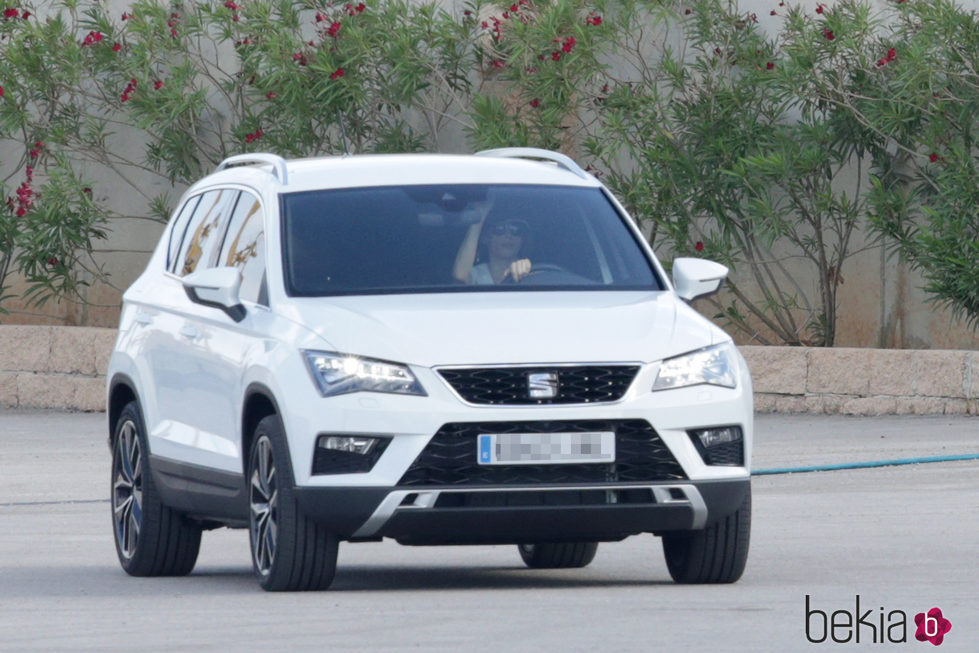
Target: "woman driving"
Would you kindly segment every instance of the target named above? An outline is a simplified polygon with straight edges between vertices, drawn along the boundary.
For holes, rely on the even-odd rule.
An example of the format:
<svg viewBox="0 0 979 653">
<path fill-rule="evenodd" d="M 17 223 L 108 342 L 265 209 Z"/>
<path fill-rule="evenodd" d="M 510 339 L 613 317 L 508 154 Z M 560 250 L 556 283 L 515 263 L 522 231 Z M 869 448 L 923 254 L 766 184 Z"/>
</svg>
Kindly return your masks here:
<svg viewBox="0 0 979 653">
<path fill-rule="evenodd" d="M 530 235 L 530 227 L 526 221 L 518 219 L 488 219 L 484 218 L 481 222 L 471 225 L 458 251 L 453 273 L 456 280 L 466 284 L 488 285 L 501 283 L 509 279 L 517 283 L 529 274 L 532 268 L 531 259 L 519 256 Z M 480 253 L 480 263 L 475 261 Z"/>
</svg>

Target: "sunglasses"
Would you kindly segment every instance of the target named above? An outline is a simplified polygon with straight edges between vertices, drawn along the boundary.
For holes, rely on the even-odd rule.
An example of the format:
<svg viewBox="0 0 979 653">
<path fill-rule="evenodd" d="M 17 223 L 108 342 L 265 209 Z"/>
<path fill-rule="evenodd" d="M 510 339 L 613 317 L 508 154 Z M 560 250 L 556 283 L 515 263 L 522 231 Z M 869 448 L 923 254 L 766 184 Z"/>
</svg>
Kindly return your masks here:
<svg viewBox="0 0 979 653">
<path fill-rule="evenodd" d="M 505 221 L 507 222 L 496 223 L 490 227 L 490 234 L 496 236 L 501 236 L 505 234 L 520 237 L 524 236 L 529 229 L 529 225 L 525 222 L 521 221 Z"/>
</svg>

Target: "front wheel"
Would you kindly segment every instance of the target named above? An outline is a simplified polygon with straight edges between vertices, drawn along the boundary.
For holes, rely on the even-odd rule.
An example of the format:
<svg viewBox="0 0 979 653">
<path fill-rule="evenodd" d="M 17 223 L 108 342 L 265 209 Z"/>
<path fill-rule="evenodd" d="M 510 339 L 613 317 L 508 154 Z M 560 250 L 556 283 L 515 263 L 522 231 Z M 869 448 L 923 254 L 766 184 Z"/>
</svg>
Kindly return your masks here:
<svg viewBox="0 0 979 653">
<path fill-rule="evenodd" d="M 257 427 L 249 456 L 248 473 L 250 516 L 249 529 L 254 570 L 263 589 L 270 591 L 322 590 L 328 588 L 334 577 L 338 552 L 338 538 L 328 532 L 326 528 L 307 517 L 298 502 L 282 424 L 279 418 L 275 415 L 263 418 Z"/>
<path fill-rule="evenodd" d="M 751 497 L 750 490 L 740 507 L 732 514 L 715 522 L 702 530 L 665 535 L 661 538 L 668 569 L 675 582 L 684 584 L 733 583 L 740 578 L 745 568 L 750 541 Z"/>
<path fill-rule="evenodd" d="M 596 555 L 598 542 L 561 542 L 554 543 L 520 544 L 518 548 L 521 558 L 528 567 L 536 569 L 579 568 L 589 565 Z"/>
<path fill-rule="evenodd" d="M 154 485 L 149 467 L 147 440 L 138 404 L 134 401 L 123 407 L 114 429 L 110 498 L 115 544 L 120 564 L 127 573 L 134 576 L 173 576 L 186 575 L 193 569 L 198 555 L 202 531 L 200 526 L 185 519 L 183 515 L 163 504 Z"/>
</svg>

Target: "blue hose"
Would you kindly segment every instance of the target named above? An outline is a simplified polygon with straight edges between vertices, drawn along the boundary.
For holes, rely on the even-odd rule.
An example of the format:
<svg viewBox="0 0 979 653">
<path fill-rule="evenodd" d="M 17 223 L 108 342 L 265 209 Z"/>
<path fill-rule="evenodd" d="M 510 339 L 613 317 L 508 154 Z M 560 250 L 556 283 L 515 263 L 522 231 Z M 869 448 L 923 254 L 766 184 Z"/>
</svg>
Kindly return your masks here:
<svg viewBox="0 0 979 653">
<path fill-rule="evenodd" d="M 967 454 L 963 455 L 924 457 L 850 463 L 799 467 L 774 468 L 754 470 L 751 475 L 768 475 L 843 470 L 905 465 L 924 463 L 946 462 L 968 460 L 979 460 L 979 454 Z"/>
</svg>

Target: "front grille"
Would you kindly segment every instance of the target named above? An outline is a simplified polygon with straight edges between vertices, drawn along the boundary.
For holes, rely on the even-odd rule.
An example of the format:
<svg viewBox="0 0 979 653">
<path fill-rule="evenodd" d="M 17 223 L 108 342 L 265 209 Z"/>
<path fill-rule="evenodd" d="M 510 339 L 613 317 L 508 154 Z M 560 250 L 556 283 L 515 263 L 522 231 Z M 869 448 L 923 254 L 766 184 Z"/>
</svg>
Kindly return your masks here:
<svg viewBox="0 0 979 653">
<path fill-rule="evenodd" d="M 439 430 L 401 479 L 398 485 L 417 486 L 515 485 L 641 482 L 686 479 L 685 474 L 677 461 L 652 427 L 645 420 L 579 420 L 575 421 L 548 421 L 461 423 L 446 424 Z M 477 435 L 492 433 L 552 433 L 613 431 L 616 435 L 616 462 L 609 463 L 517 465 L 479 465 L 477 461 Z"/>
<path fill-rule="evenodd" d="M 440 369 L 439 373 L 465 401 L 474 404 L 495 405 L 579 404 L 616 401 L 623 397 L 639 370 L 639 365 L 582 365 L 578 366 L 496 367 Z M 533 374 L 548 374 L 557 380 L 556 396 L 551 397 L 531 396 L 529 378 Z"/>
</svg>

